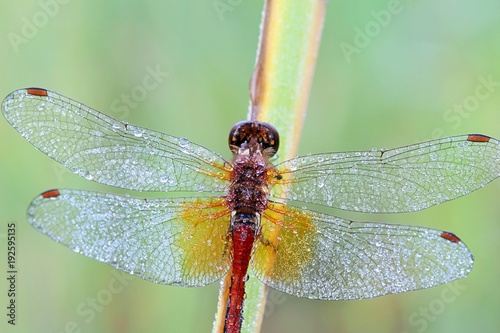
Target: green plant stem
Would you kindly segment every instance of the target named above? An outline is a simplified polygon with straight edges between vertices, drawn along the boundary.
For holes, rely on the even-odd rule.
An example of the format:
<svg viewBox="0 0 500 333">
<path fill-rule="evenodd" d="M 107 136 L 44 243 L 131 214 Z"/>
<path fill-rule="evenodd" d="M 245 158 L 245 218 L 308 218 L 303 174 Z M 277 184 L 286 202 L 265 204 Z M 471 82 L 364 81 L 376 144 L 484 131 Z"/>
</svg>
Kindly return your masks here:
<svg viewBox="0 0 500 333">
<path fill-rule="evenodd" d="M 291 158 L 296 154 L 306 110 L 317 54 L 319 47 L 326 5 L 324 0 L 267 0 L 262 18 L 262 27 L 255 70 L 251 80 L 250 89 L 251 103 L 249 113 L 249 119 L 267 122 L 275 126 L 280 134 L 281 141 L 277 159 L 274 163 Z M 254 277 L 250 276 L 246 284 L 246 298 L 244 304 L 244 318 L 242 332 L 251 333 L 259 332 L 265 314 L 269 314 L 275 305 L 269 306 L 270 311 L 266 312 L 266 305 L 267 287 Z M 226 304 L 228 299 L 223 297 L 230 285 L 227 277 L 221 285 L 218 318 L 214 324 L 214 332 L 222 332 Z M 270 258 L 269 263 L 273 262 L 274 258 Z"/>
</svg>

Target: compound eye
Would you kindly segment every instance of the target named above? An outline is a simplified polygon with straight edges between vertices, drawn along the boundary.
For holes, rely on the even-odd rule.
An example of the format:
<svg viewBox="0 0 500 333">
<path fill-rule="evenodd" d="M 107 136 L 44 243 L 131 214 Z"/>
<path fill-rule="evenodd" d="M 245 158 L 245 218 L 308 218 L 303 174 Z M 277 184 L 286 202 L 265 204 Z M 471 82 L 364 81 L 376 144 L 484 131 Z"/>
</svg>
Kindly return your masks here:
<svg viewBox="0 0 500 333">
<path fill-rule="evenodd" d="M 279 146 L 279 136 L 278 132 L 275 127 L 270 124 L 266 123 L 259 123 L 266 130 L 261 130 L 261 141 L 260 143 L 266 152 L 268 157 L 274 156 L 278 150 Z"/>
<path fill-rule="evenodd" d="M 229 134 L 228 143 L 230 148 L 233 153 L 237 152 L 238 148 L 247 147 L 252 151 L 259 150 L 268 157 L 272 157 L 278 149 L 279 145 L 279 136 L 277 130 L 271 125 L 267 123 L 252 121 L 242 121 L 234 125 L 231 129 Z"/>
<path fill-rule="evenodd" d="M 252 122 L 246 121 L 243 121 L 236 123 L 231 129 L 229 134 L 228 143 L 231 150 L 233 150 L 234 149 L 230 147 L 235 147 L 240 148 L 243 143 L 248 141 L 249 137 L 249 132 Z"/>
</svg>

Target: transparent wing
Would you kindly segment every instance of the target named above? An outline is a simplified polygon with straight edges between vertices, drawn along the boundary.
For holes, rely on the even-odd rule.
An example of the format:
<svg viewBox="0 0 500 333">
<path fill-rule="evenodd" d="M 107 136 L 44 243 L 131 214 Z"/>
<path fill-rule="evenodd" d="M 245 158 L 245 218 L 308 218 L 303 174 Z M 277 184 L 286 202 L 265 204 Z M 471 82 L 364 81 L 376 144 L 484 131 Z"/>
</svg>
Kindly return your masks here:
<svg viewBox="0 0 500 333">
<path fill-rule="evenodd" d="M 11 125 L 24 137 L 38 149 L 78 174 L 102 184 L 140 191 L 204 191 L 208 192 L 223 191 L 228 178 L 229 166 L 221 156 L 203 147 L 190 143 L 186 138 L 177 138 L 155 131 L 132 125 L 117 120 L 57 93 L 37 88 L 17 90 L 8 95 L 2 104 L 2 112 Z"/>
<path fill-rule="evenodd" d="M 262 218 L 260 242 L 256 245 L 252 262 L 253 271 L 262 282 L 278 290 L 297 296 L 315 299 L 338 300 L 361 299 L 431 287 L 464 277 L 471 271 L 474 258 L 465 245 L 453 234 L 437 230 L 411 226 L 364 222 L 356 222 L 280 204 L 272 203 Z"/>
<path fill-rule="evenodd" d="M 272 180 L 275 184 L 272 194 L 274 197 L 322 205 L 351 211 L 389 213 L 417 211 L 459 197 L 478 189 L 500 176 L 500 144 L 498 140 L 482 135 L 462 135 L 386 150 L 318 154 L 295 158 L 277 165 L 276 172 L 281 176 Z"/>
<path fill-rule="evenodd" d="M 163 284 L 189 286 L 201 286 L 214 282 L 227 272 L 231 258 L 229 249 L 231 245 L 228 236 L 230 220 L 229 213 L 221 198 L 178 198 L 146 199 L 95 192 L 74 190 L 50 190 L 35 198 L 28 209 L 28 220 L 37 230 L 74 251 L 150 281 Z"/>
</svg>

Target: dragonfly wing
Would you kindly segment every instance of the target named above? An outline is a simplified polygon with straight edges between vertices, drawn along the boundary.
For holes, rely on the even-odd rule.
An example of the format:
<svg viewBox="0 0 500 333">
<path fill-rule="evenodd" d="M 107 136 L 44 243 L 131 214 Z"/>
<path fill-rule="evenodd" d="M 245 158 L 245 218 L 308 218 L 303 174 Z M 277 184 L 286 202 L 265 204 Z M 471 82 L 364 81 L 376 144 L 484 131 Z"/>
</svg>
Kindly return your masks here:
<svg viewBox="0 0 500 333">
<path fill-rule="evenodd" d="M 201 286 L 214 282 L 228 271 L 230 259 L 230 240 L 227 236 L 229 229 L 229 213 L 221 198 L 177 198 L 146 199 L 96 192 L 73 190 L 50 190 L 35 198 L 28 209 L 28 221 L 39 231 L 74 251 L 156 283 L 187 286 Z"/>
<path fill-rule="evenodd" d="M 38 149 L 74 172 L 102 184 L 140 191 L 191 191 L 210 192 L 223 191 L 228 179 L 228 165 L 221 156 L 184 138 L 177 138 L 159 132 L 122 122 L 57 93 L 36 88 L 16 90 L 6 97 L 2 104 L 2 112 L 11 125 L 24 137 Z"/>
<path fill-rule="evenodd" d="M 417 211 L 461 196 L 476 190 L 500 176 L 500 141 L 481 135 L 461 135 L 388 150 L 380 150 L 310 155 L 286 161 L 276 166 L 276 171 L 279 176 L 274 178 L 275 185 L 272 195 L 278 198 L 323 205 L 351 211 L 389 213 Z"/>
<path fill-rule="evenodd" d="M 253 271 L 262 282 L 277 290 L 297 296 L 315 299 L 338 300 L 361 299 L 431 287 L 467 276 L 472 268 L 473 258 L 467 247 L 453 234 L 437 230 L 411 226 L 364 222 L 355 222 L 315 212 L 275 203 L 271 203 L 268 210 L 262 216 L 260 242 L 254 247 Z"/>
</svg>

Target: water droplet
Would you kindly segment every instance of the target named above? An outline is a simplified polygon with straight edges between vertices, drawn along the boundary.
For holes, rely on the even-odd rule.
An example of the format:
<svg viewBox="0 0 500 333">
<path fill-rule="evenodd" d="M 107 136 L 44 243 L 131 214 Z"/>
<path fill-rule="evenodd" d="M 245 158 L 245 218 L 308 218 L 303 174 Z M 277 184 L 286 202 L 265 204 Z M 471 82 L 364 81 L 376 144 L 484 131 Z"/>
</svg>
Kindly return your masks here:
<svg viewBox="0 0 500 333">
<path fill-rule="evenodd" d="M 121 127 L 121 126 L 119 122 L 115 122 L 114 124 L 113 122 L 113 128 L 118 129 Z"/>
<path fill-rule="evenodd" d="M 179 138 L 178 141 L 179 145 L 184 148 L 187 148 L 189 146 L 190 142 L 187 138 Z"/>
<path fill-rule="evenodd" d="M 93 178 L 93 177 L 89 172 L 85 172 L 83 175 L 85 179 L 86 178 L 88 180 L 92 180 Z"/>
<path fill-rule="evenodd" d="M 134 134 L 134 136 L 138 137 L 142 137 L 142 136 L 144 132 L 144 130 L 140 129 L 136 129 L 133 134 Z"/>
</svg>

